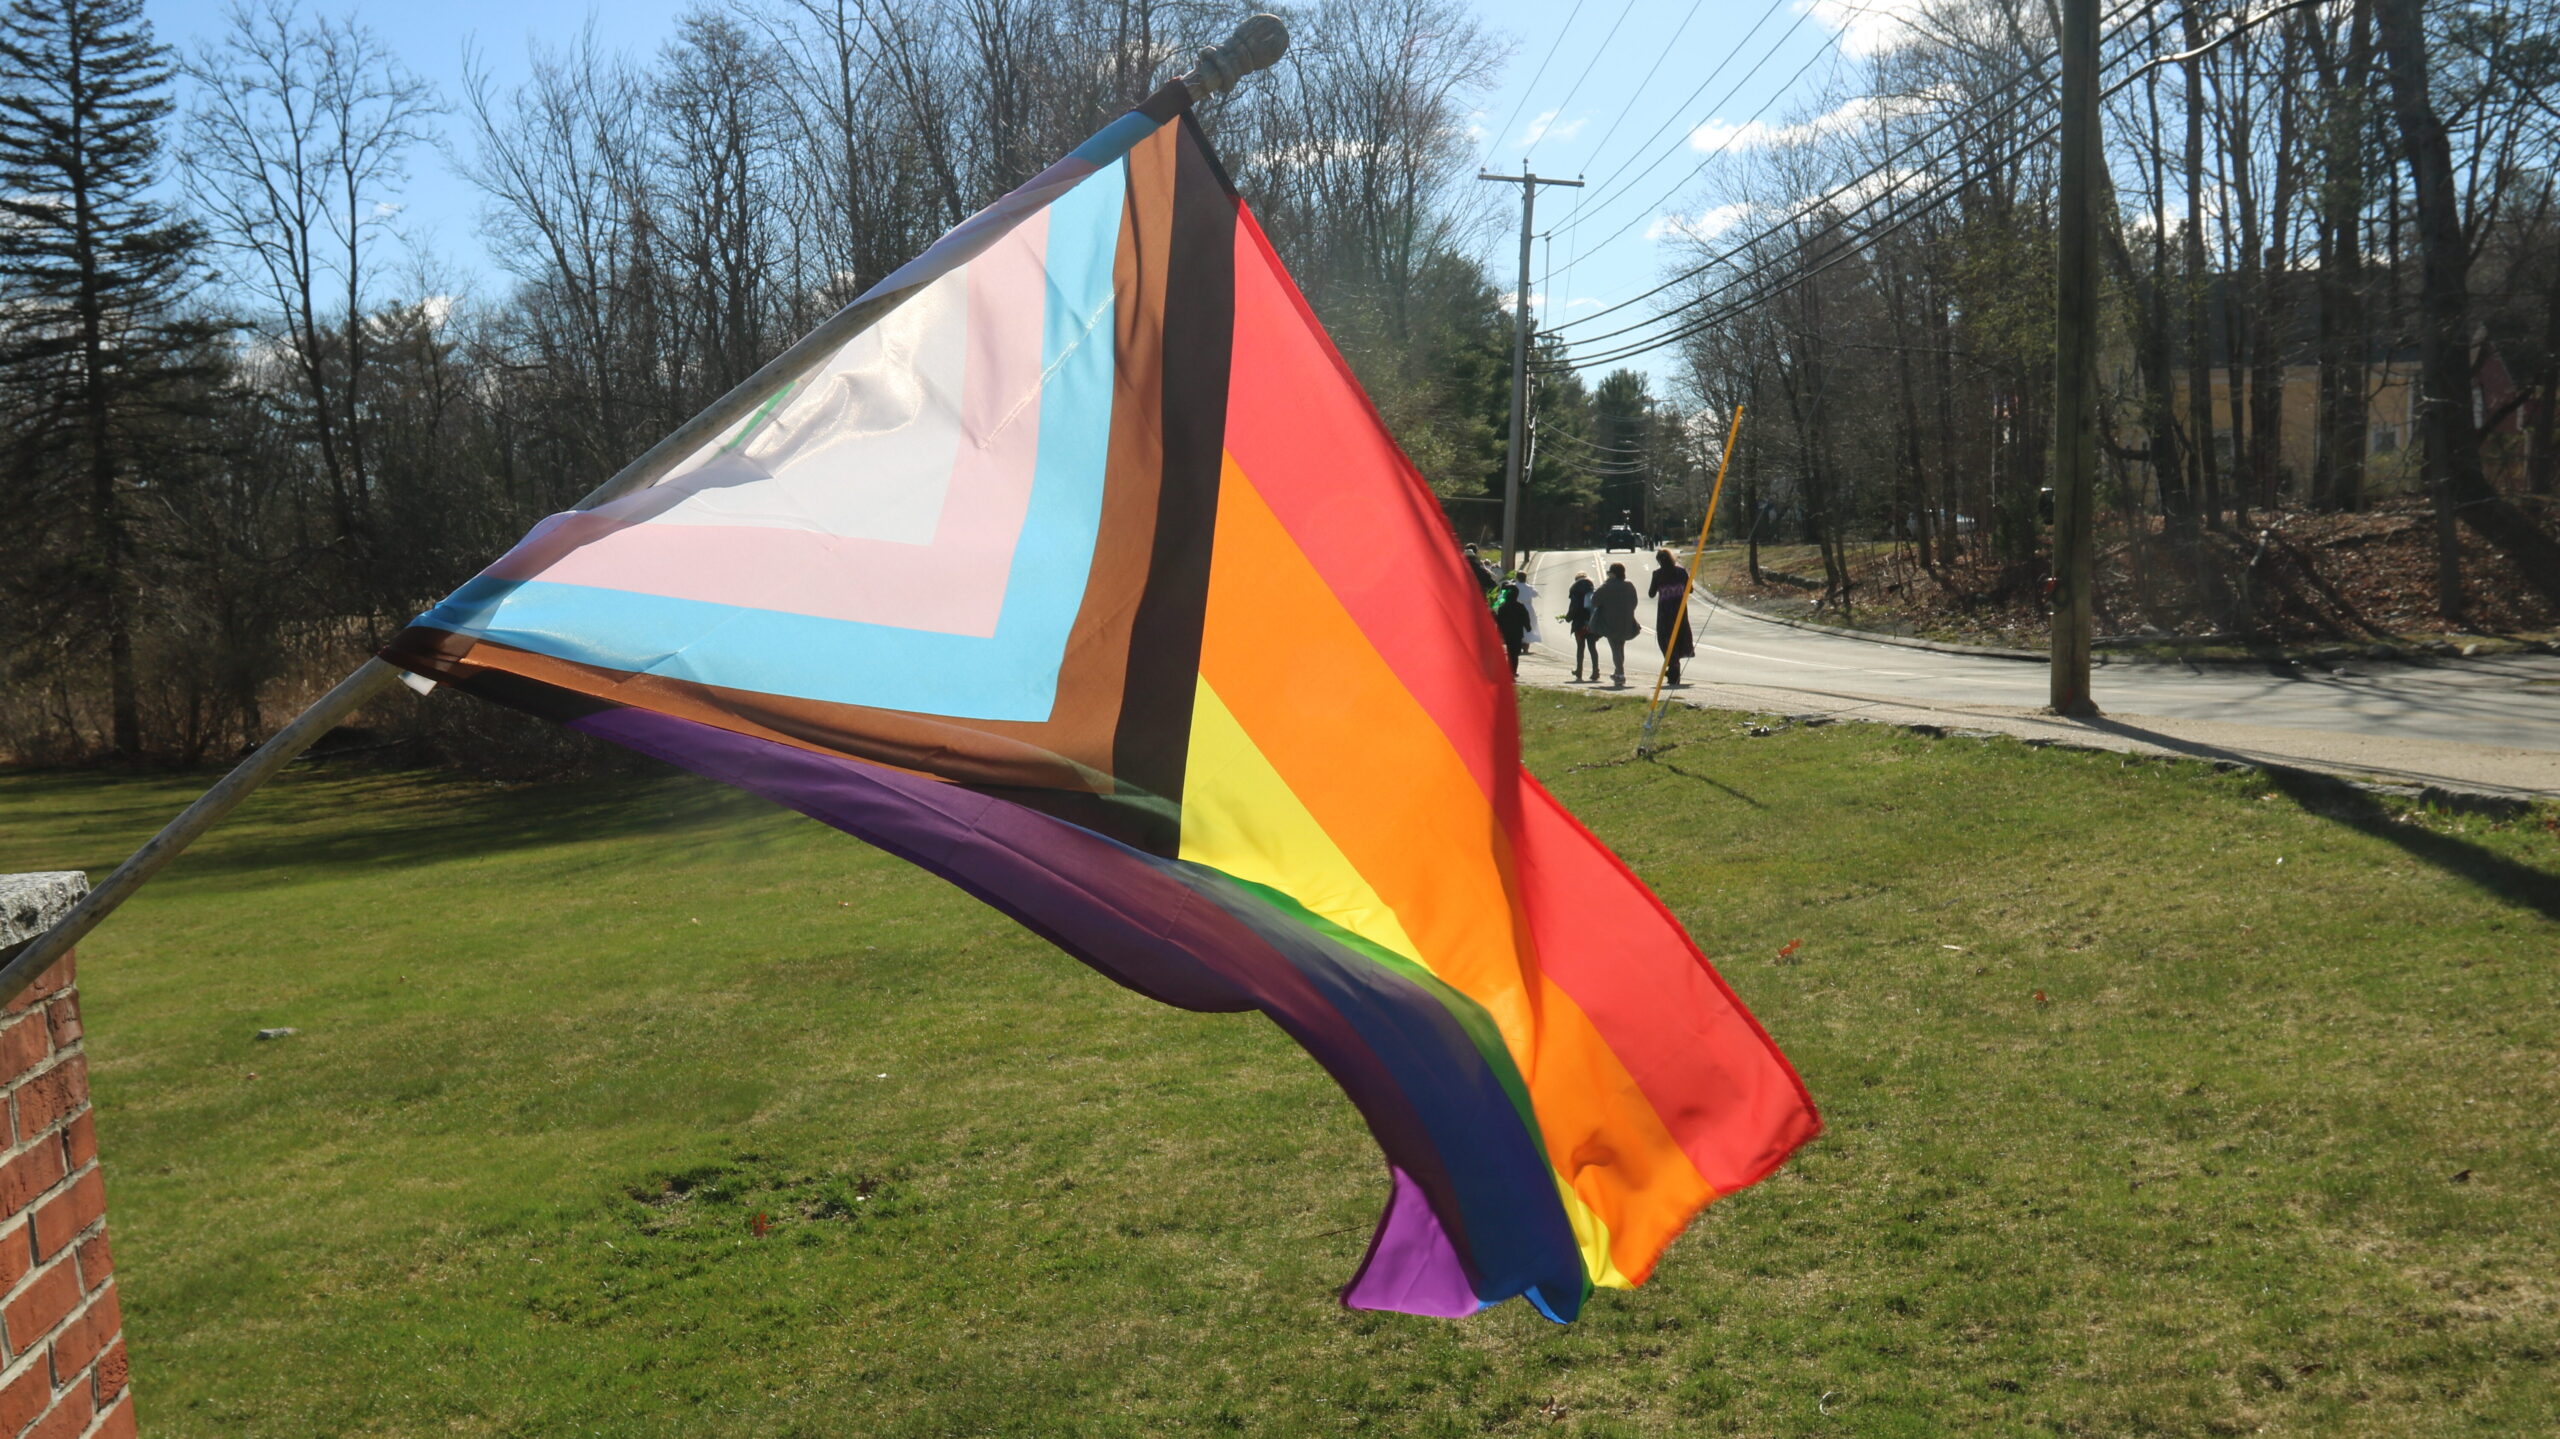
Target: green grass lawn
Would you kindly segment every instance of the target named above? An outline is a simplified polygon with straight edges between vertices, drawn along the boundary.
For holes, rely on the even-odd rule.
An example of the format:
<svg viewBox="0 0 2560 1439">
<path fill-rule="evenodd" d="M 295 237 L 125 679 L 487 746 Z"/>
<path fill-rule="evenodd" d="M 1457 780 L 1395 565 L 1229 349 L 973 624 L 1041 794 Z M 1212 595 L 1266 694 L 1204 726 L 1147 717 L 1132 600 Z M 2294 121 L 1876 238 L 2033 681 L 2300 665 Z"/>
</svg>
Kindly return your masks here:
<svg viewBox="0 0 2560 1439">
<path fill-rule="evenodd" d="M 1830 1130 L 1777 1177 L 1708 1211 L 1642 1291 L 1600 1294 L 1570 1329 L 1515 1304 L 1463 1323 L 1347 1313 L 1334 1305 L 1386 1191 L 1382 1163 L 1321 1072 L 1258 1017 L 1184 1015 L 1130 996 L 932 879 L 816 825 L 683 779 L 511 788 L 423 775 L 304 771 L 266 791 L 83 947 L 81 978 L 141 1420 L 154 1434 L 780 1435 L 2292 1433 L 2550 1433 L 2560 1398 L 2560 845 L 2549 811 L 2502 821 L 2431 814 L 2182 765 L 1844 726 L 1747 737 L 1738 716 L 1681 712 L 1661 762 L 1627 763 L 1632 707 L 1524 691 L 1531 764 L 1679 912 L 1801 1068 Z M 0 869 L 105 869 L 195 790 L 196 777 L 0 777 Z"/>
</svg>

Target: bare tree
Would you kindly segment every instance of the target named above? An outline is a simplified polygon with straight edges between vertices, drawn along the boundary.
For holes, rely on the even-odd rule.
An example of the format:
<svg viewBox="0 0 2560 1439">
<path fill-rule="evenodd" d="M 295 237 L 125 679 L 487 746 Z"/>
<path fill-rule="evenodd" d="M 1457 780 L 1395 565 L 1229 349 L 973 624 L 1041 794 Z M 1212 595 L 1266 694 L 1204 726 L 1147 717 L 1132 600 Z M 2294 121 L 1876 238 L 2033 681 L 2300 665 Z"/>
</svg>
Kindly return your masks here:
<svg viewBox="0 0 2560 1439">
<path fill-rule="evenodd" d="M 391 232 L 409 150 L 426 138 L 439 105 L 431 87 L 402 68 L 369 31 L 352 20 L 305 16 L 296 0 L 245 0 L 229 12 L 226 32 L 199 48 L 186 62 L 198 96 L 188 129 L 186 158 L 214 239 L 246 260 L 239 272 L 261 299 L 270 331 L 293 357 L 339 543 L 359 563 L 371 545 L 364 516 L 371 477 L 361 418 L 367 365 L 365 319 L 380 241 Z"/>
</svg>

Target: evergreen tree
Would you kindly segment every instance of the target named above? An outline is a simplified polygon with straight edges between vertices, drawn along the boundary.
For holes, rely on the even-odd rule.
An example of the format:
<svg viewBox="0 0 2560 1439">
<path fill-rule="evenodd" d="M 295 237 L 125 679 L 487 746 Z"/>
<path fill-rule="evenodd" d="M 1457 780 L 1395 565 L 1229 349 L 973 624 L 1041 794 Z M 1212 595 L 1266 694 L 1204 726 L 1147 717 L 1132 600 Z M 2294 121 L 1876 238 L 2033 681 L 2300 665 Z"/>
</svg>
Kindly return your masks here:
<svg viewBox="0 0 2560 1439">
<path fill-rule="evenodd" d="M 135 606 L 134 545 L 126 495 L 137 480 L 132 429 L 174 372 L 165 358 L 191 338 L 171 317 L 184 288 L 195 233 L 145 198 L 166 114 L 170 67 L 136 0 L 12 0 L 0 14 L 0 273 L 0 379 L 13 391 L 9 510 L 25 517 L 58 516 L 60 528 L 80 534 L 65 579 L 85 620 L 102 630 L 108 655 L 112 748 L 123 757 L 140 751 L 141 729 L 134 652 Z"/>
<path fill-rule="evenodd" d="M 1639 371 L 1620 367 L 1605 376 L 1595 390 L 1591 461 L 1600 489 L 1599 507 L 1606 523 L 1614 523 L 1621 513 L 1634 516 L 1640 532 L 1654 538 L 1664 534 L 1666 515 L 1656 514 L 1651 469 L 1653 399 L 1647 378 Z"/>
</svg>

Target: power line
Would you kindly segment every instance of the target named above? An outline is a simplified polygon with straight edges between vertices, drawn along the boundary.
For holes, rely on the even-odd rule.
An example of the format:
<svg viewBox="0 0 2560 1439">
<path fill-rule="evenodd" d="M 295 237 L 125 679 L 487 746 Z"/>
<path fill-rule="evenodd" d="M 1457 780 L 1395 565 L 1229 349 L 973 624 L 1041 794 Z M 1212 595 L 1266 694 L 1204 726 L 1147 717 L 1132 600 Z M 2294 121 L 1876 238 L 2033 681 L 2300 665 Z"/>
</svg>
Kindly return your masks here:
<svg viewBox="0 0 2560 1439">
<path fill-rule="evenodd" d="M 1752 244 L 1783 229 L 1824 204 L 1848 194 L 1872 180 L 1888 175 L 1892 167 L 1922 146 L 1973 118 L 1959 109 L 1915 137 L 1900 150 L 1814 200 L 1799 203 L 1798 211 L 1729 251 L 1678 274 L 1644 292 L 1577 319 L 1563 321 L 1555 327 L 1558 332 L 1598 320 L 1664 292 L 1714 267 Z M 2041 80 L 2045 64 L 2054 57 L 2040 54 L 2036 59 L 2016 68 L 1999 83 L 2006 88 L 2033 73 Z M 1584 337 L 1586 342 L 1608 338 L 1656 322 L 1658 316 L 1632 326 Z M 2139 4 L 2150 10 L 2158 0 L 2125 0 L 2111 20 L 2121 17 Z M 1898 182 L 1871 197 L 1851 214 L 1861 213 L 1898 188 Z M 2024 96 L 2009 107 L 2023 102 Z"/>
<path fill-rule="evenodd" d="M 1541 127 L 1539 134 L 1524 151 L 1524 161 L 1533 156 L 1536 146 L 1564 115 L 1580 88 L 1625 22 L 1638 0 L 1628 0 L 1620 16 L 1595 50 L 1591 58 L 1566 93 L 1565 99 L 1558 104 L 1547 124 Z"/>
<path fill-rule="evenodd" d="M 1569 442 L 1597 454 L 1616 456 L 1637 455 L 1642 454 L 1649 448 L 1641 443 L 1629 446 L 1609 446 L 1563 431 L 1557 431 L 1548 438 Z"/>
<path fill-rule="evenodd" d="M 1594 321 L 1732 262 L 1761 242 L 1779 234 L 1883 176 L 1888 182 L 1846 213 L 1835 217 L 1831 224 L 1852 220 L 1890 199 L 1894 199 L 1910 175 L 1892 176 L 1892 167 L 1922 145 L 1960 127 L 1978 127 L 2005 117 L 2047 87 L 2048 82 L 2039 84 L 2033 93 L 2021 96 L 1995 115 L 1977 110 L 1956 111 L 1906 144 L 1901 150 L 1820 195 L 1791 204 L 1788 213 L 1778 221 L 1644 293 L 1577 320 L 1566 321 L 1554 328 L 1557 332 Z M 1616 329 L 1582 337 L 1585 344 L 1634 333 L 1662 323 L 1734 289 L 1745 282 L 1741 276 L 1680 305 Z M 2012 73 L 2002 84 L 2013 84 L 2033 70 L 2040 79 L 2044 62 L 2052 57 L 2044 56 Z M 2146 14 L 2155 7 L 2158 0 L 2130 0 L 2116 12 L 2120 17 L 2140 3 Z M 1866 245 L 1891 230 L 1878 230 L 1851 243 Z M 1565 368 L 1581 368 L 1598 360 L 1561 362 Z M 1659 346 L 1642 346 L 1622 353 L 1632 355 Z M 2132 77 L 2127 76 L 2107 91 L 2111 95 Z M 2130 29 L 2129 25 L 2119 28 L 2119 34 Z M 2043 139 L 2042 133 L 2029 142 Z"/>
<path fill-rule="evenodd" d="M 1628 94 L 1619 111 L 1590 152 L 1590 158 L 1594 160 L 1606 153 L 1608 145 L 1660 71 L 1689 25 L 1703 7 L 1704 0 L 1694 1 L 1670 36 L 1657 47 L 1656 59 L 1645 75 Z M 1565 292 L 1570 296 L 1573 275 L 1578 255 L 1569 253 L 1565 268 Z M 1568 212 L 1566 230 L 1568 236 L 1582 207 L 1578 200 L 1574 211 Z M 1763 22 L 1783 0 L 1773 0 L 1772 9 L 1762 15 Z M 1550 247 L 1550 281 L 1552 277 L 1552 256 Z"/>
<path fill-rule="evenodd" d="M 1836 35 L 1831 42 L 1813 52 L 1799 68 L 1742 124 L 1735 127 L 1685 175 L 1660 197 L 1616 229 L 1580 253 L 1586 254 L 1610 243 L 1647 219 L 1725 153 L 1783 98 L 1792 91 L 1796 83 L 1837 45 Z"/>
<path fill-rule="evenodd" d="M 1537 70 L 1523 91 L 1519 102 L 1500 128 L 1489 135 L 1486 148 L 1489 157 L 1504 135 L 1508 133 L 1551 62 L 1582 7 L 1583 0 L 1576 0 Z"/>
<path fill-rule="evenodd" d="M 1820 274 L 1955 199 L 1962 187 L 1952 186 L 1895 219 L 1842 246 L 1820 264 L 1769 283 L 1756 293 L 1719 307 L 1658 338 L 1587 359 L 1546 363 L 1550 371 L 1578 371 L 1617 362 L 1681 342 Z M 2154 70 L 2202 57 L 2266 22 L 2293 11 L 2323 4 L 2328 0 L 2293 0 L 2245 18 L 2235 18 L 2232 30 L 2191 50 L 2158 56 L 2124 74 L 2100 92 L 2101 103 Z M 1740 283 L 1739 279 L 1665 314 L 1665 319 L 1692 308 Z M 2028 144 L 2043 143 L 2059 130 L 2058 120 L 2028 138 Z M 1737 258 L 1748 245 L 1725 252 L 1716 263 Z M 2146 15 L 2158 0 L 2149 0 Z M 1756 243 L 1771 231 L 1746 243 Z"/>
<path fill-rule="evenodd" d="M 1650 148 L 1665 132 L 1680 121 L 1721 74 L 1748 48 L 1750 41 L 1787 0 L 1776 0 L 1707 77 L 1638 148 Z M 1679 152 L 1681 142 L 1676 141 L 1671 148 L 1619 184 L 1617 175 L 1603 182 L 1602 192 L 1568 213 L 1562 228 L 1569 232 L 1577 226 L 1585 213 L 1598 211 L 1610 205 Z M 1778 36 L 1761 60 L 1765 65 L 1808 21 L 1813 11 L 1808 7 L 1800 11 L 1795 22 Z M 1749 79 L 1747 75 L 1740 78 L 1708 110 L 1710 115 L 1731 101 Z"/>
<path fill-rule="evenodd" d="M 1699 98 L 1750 44 L 1763 27 L 1790 0 L 1772 0 L 1771 4 L 1689 95 L 1675 105 L 1667 118 L 1636 147 L 1639 153 L 1651 147 L 1671 127 L 1678 124 Z M 1576 205 L 1567 218 L 1569 227 L 1586 210 L 1605 204 L 1624 190 L 1610 191 L 1607 187 L 1618 179 L 1613 175 L 1604 181 L 1602 193 Z M 1771 55 L 1806 22 L 1810 15 L 1809 9 L 1799 13 L 1797 20 L 1771 48 Z M 1672 150 L 1628 181 L 1629 187 L 1678 150 L 1676 143 Z"/>
<path fill-rule="evenodd" d="M 1595 160 L 1606 151 L 1607 145 L 1632 111 L 1637 101 L 1648 88 L 1676 46 L 1678 40 L 1703 6 L 1705 0 L 1695 0 L 1679 25 L 1658 49 L 1656 60 L 1645 76 L 1629 94 L 1627 100 L 1600 139 L 1593 147 L 1589 155 Z M 1777 5 L 1773 3 L 1770 13 L 1774 13 Z M 1783 4 L 1786 0 L 1776 0 L 1777 4 Z"/>
</svg>

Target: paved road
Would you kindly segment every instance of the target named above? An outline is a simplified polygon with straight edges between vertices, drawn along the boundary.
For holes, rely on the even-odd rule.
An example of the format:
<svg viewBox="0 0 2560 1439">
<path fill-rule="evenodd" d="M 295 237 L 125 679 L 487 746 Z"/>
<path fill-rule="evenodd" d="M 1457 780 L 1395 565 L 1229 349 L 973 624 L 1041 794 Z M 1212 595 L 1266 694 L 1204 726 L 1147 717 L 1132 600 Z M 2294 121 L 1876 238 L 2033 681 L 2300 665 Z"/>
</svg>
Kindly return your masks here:
<svg viewBox="0 0 2560 1439">
<path fill-rule="evenodd" d="M 2035 713 L 2047 696 L 2047 671 L 2036 663 L 1923 650 L 1807 631 L 1696 601 L 1690 614 L 1699 652 L 1680 697 L 1694 704 L 1955 725 L 2139 749 L 2287 763 L 2473 789 L 2560 794 L 2560 656 L 2510 656 L 2428 664 L 2363 662 L 2287 667 L 2102 664 L 2093 681 L 2103 720 L 2083 725 Z M 1540 555 L 1530 570 L 1544 616 L 1554 615 L 1577 569 L 1601 578 L 1609 561 L 1626 562 L 1639 587 L 1652 558 L 1579 551 Z M 1527 682 L 1570 686 L 1571 642 L 1550 619 L 1547 642 L 1522 667 Z M 1651 632 L 1629 646 L 1629 688 L 1649 687 L 1660 662 Z"/>
</svg>

